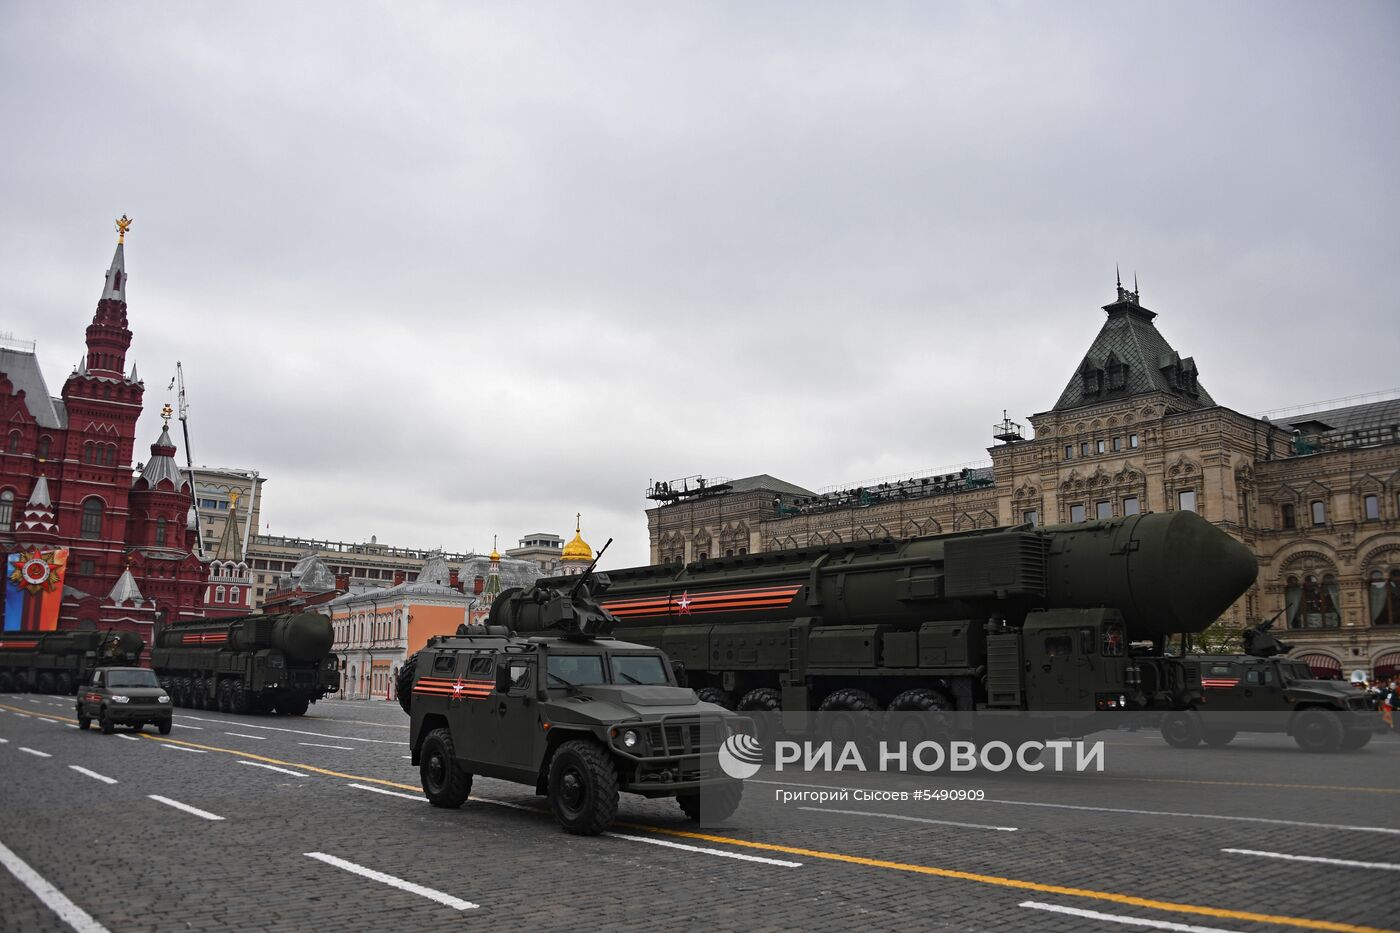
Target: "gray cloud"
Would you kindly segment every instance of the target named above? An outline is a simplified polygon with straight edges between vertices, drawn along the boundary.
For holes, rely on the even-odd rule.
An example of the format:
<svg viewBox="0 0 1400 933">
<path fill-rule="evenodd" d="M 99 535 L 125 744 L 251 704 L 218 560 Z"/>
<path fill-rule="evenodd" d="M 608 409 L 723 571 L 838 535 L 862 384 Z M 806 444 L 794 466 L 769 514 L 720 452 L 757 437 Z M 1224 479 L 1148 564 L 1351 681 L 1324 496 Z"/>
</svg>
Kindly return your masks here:
<svg viewBox="0 0 1400 933">
<path fill-rule="evenodd" d="M 128 249 L 134 353 L 149 388 L 140 441 L 153 440 L 167 376 L 179 358 L 189 371 L 196 459 L 262 470 L 272 531 L 465 549 L 543 529 L 561 530 L 581 510 L 592 542 L 617 537 L 615 566 L 646 559 L 642 489 L 650 477 L 768 472 L 811 487 L 979 459 L 1003 407 L 1015 418 L 1050 407 L 1099 325 L 1114 262 L 1141 273 L 1144 301 L 1220 402 L 1246 412 L 1391 387 L 1396 355 L 1397 156 L 1400 17 L 1393 4 L 761 4 L 646 5 L 264 4 L 189 7 L 128 3 L 117 18 L 74 4 L 0 7 L 0 122 L 8 138 L 0 262 L 9 308 L 0 327 L 37 339 L 53 391 L 76 359 L 112 245 L 108 218 L 126 210 L 136 218 Z"/>
</svg>

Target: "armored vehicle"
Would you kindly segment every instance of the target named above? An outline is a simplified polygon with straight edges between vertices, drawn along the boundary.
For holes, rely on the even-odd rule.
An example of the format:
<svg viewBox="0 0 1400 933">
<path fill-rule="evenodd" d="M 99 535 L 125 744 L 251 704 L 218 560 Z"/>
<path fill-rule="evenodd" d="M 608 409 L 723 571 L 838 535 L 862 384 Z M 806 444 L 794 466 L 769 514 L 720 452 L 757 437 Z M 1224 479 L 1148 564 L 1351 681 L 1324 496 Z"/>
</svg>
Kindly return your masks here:
<svg viewBox="0 0 1400 933">
<path fill-rule="evenodd" d="M 89 681 L 94 669 L 107 665 L 138 665 L 145 642 L 135 633 L 88 630 L 57 632 L 11 632 L 0 634 L 0 692 L 32 690 L 41 693 L 73 695 L 76 687 Z"/>
<path fill-rule="evenodd" d="M 618 619 L 618 637 L 659 648 L 684 665 L 688 682 L 706 700 L 743 711 L 779 711 L 788 728 L 805 728 L 806 712 L 1021 710 L 1079 713 L 1125 709 L 1182 710 L 1199 698 L 1202 687 L 1163 653 L 1170 634 L 1202 631 L 1249 588 L 1258 571 L 1251 551 L 1193 512 L 1175 512 L 1049 527 L 1020 526 L 952 534 L 826 545 L 608 572 L 608 585 L 593 587 L 602 608 Z M 527 594 L 506 590 L 493 604 L 492 621 L 507 614 Z"/>
<path fill-rule="evenodd" d="M 270 712 L 299 716 L 304 714 L 310 704 L 339 688 L 338 658 L 330 652 L 334 633 L 328 618 L 314 612 L 277 616 L 258 615 L 212 622 L 170 624 L 157 634 L 151 663 L 178 706 L 218 710 L 231 713 Z"/>
<path fill-rule="evenodd" d="M 1292 736 L 1299 747 L 1310 752 L 1355 751 L 1365 746 L 1384 725 L 1365 694 L 1340 683 L 1315 679 L 1306 663 L 1281 656 L 1292 648 L 1270 634 L 1271 620 L 1243 631 L 1244 655 L 1187 655 L 1179 661 L 1201 681 L 1205 695 L 1189 709 L 1165 714 L 1161 724 L 1162 737 L 1175 748 L 1192 748 L 1201 743 L 1218 748 L 1230 743 L 1239 732 L 1282 732 Z"/>
<path fill-rule="evenodd" d="M 434 806 L 457 808 L 468 798 L 475 774 L 529 785 L 548 798 L 555 820 L 568 832 L 592 836 L 605 830 L 615 817 L 620 790 L 650 798 L 673 796 L 691 819 L 720 820 L 730 816 L 741 802 L 742 784 L 725 776 L 718 764 L 719 745 L 747 721 L 705 701 L 678 683 L 669 659 L 657 649 L 612 638 L 607 634 L 615 620 L 589 599 L 582 580 L 570 589 L 535 587 L 516 592 L 511 615 L 541 634 L 517 638 L 506 625 L 462 626 L 456 636 L 437 636 L 402 669 L 398 688 L 411 716 L 411 761 L 419 767 L 424 794 Z"/>
<path fill-rule="evenodd" d="M 138 731 L 147 723 L 156 724 L 162 736 L 171 733 L 173 713 L 170 696 L 160 685 L 155 673 L 149 669 L 136 667 L 108 667 L 95 670 L 79 692 L 76 707 L 79 729 L 87 730 L 95 718 L 104 734 L 111 734 L 117 724 L 129 725 Z"/>
</svg>

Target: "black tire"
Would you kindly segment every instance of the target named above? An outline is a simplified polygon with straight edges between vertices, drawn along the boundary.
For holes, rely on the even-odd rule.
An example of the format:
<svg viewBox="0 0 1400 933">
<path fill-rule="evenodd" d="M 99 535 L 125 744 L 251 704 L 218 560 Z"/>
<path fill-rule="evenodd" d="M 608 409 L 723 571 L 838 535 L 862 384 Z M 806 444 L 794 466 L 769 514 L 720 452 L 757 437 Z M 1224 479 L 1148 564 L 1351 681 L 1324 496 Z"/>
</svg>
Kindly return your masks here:
<svg viewBox="0 0 1400 933">
<path fill-rule="evenodd" d="M 737 704 L 737 710 L 741 712 L 749 712 L 758 714 L 754 719 L 756 738 L 765 745 L 771 742 L 777 734 L 781 732 L 781 692 L 774 688 L 757 688 L 746 693 Z"/>
<path fill-rule="evenodd" d="M 73 676 L 67 672 L 62 672 L 56 676 L 56 690 L 61 695 L 74 695 L 76 691 L 76 682 Z"/>
<path fill-rule="evenodd" d="M 207 709 L 207 691 L 203 678 L 196 677 L 191 680 L 191 702 L 192 708 L 199 710 L 203 710 Z"/>
<path fill-rule="evenodd" d="M 1374 733 L 1370 730 L 1356 730 L 1347 732 L 1340 747 L 1340 751 L 1350 752 L 1359 750 L 1369 744 Z"/>
<path fill-rule="evenodd" d="M 704 788 L 700 793 L 678 795 L 677 802 L 687 818 L 693 821 L 720 822 L 729 818 L 738 808 L 742 799 L 743 783 L 738 781 L 731 781 L 723 784 Z"/>
<path fill-rule="evenodd" d="M 1223 747 L 1228 745 L 1237 735 L 1237 730 L 1229 729 L 1213 728 L 1203 730 L 1202 737 L 1203 743 L 1210 747 Z"/>
<path fill-rule="evenodd" d="M 1333 711 L 1318 709 L 1308 709 L 1298 713 L 1293 724 L 1292 730 L 1295 743 L 1303 750 L 1310 753 L 1332 753 L 1340 750 L 1346 732 L 1340 720 Z"/>
<path fill-rule="evenodd" d="M 0 672 L 0 693 L 6 693 L 13 692 L 15 684 L 14 679 L 10 673 L 6 672 Z"/>
<path fill-rule="evenodd" d="M 880 709 L 879 703 L 867 692 L 852 688 L 843 688 L 835 691 L 827 696 L 818 707 L 818 712 L 826 715 L 819 718 L 819 732 L 823 739 L 831 741 L 838 748 L 849 742 L 856 742 L 861 748 L 872 748 L 879 738 L 879 722 L 875 715 Z"/>
<path fill-rule="evenodd" d="M 1203 739 L 1203 730 L 1199 716 L 1193 709 L 1168 713 L 1163 717 L 1160 727 L 1160 733 L 1169 746 L 1180 749 L 1195 748 Z"/>
<path fill-rule="evenodd" d="M 308 711 L 310 704 L 309 700 L 303 697 L 297 697 L 277 702 L 277 710 L 280 714 L 290 716 L 302 716 Z"/>
<path fill-rule="evenodd" d="M 619 797 L 617 772 L 607 753 L 593 740 L 575 739 L 560 744 L 550 763 L 548 796 L 555 819 L 565 831 L 580 835 L 596 835 L 606 830 L 615 818 Z"/>
<path fill-rule="evenodd" d="M 712 703 L 732 711 L 735 707 L 732 696 L 728 691 L 715 687 L 702 687 L 695 691 L 698 699 L 703 702 Z"/>
<path fill-rule="evenodd" d="M 44 694 L 51 694 L 55 692 L 55 678 L 50 672 L 42 672 L 37 676 L 36 683 L 36 692 Z"/>
<path fill-rule="evenodd" d="M 91 724 L 91 718 L 81 713 L 78 713 L 77 723 L 80 730 L 88 730 Z"/>
<path fill-rule="evenodd" d="M 173 723 L 171 719 L 161 720 L 158 724 L 158 732 L 162 735 L 168 735 L 172 732 Z"/>
<path fill-rule="evenodd" d="M 889 705 L 888 712 L 907 714 L 889 717 L 888 740 L 894 743 L 905 742 L 907 750 L 924 741 L 946 743 L 954 737 L 955 727 L 951 714 L 955 711 L 955 704 L 943 694 L 935 690 L 926 688 L 914 688 L 899 694 Z"/>
<path fill-rule="evenodd" d="M 250 713 L 250 696 L 248 691 L 242 681 L 237 681 L 232 688 L 232 710 L 235 714 L 244 715 Z"/>
<path fill-rule="evenodd" d="M 469 797 L 472 784 L 472 775 L 466 771 L 456 757 L 450 730 L 446 728 L 439 728 L 431 731 L 423 740 L 420 756 L 420 780 L 426 797 L 433 806 L 445 808 L 459 808 Z"/>
<path fill-rule="evenodd" d="M 99 726 L 103 735 L 110 735 L 114 733 L 115 725 L 111 719 L 107 709 L 104 707 L 99 710 Z"/>
<path fill-rule="evenodd" d="M 412 687 L 415 679 L 418 654 L 416 653 L 406 659 L 398 673 L 395 682 L 395 686 L 398 703 L 406 714 L 411 714 Z"/>
</svg>

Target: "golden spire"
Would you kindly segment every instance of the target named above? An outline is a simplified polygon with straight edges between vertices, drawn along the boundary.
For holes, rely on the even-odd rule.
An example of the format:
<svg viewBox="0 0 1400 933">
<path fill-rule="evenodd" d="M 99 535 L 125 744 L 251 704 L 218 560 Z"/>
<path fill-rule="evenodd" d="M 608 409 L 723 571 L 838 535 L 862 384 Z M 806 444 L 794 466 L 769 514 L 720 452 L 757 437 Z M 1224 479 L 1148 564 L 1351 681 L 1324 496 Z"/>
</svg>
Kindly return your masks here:
<svg viewBox="0 0 1400 933">
<path fill-rule="evenodd" d="M 168 403 L 163 406 L 161 412 L 161 416 L 163 419 L 164 427 L 168 428 L 168 423 L 173 414 L 173 409 Z"/>
<path fill-rule="evenodd" d="M 499 562 L 501 556 L 497 549 L 497 536 L 493 534 L 493 549 L 488 558 L 493 562 Z"/>
<path fill-rule="evenodd" d="M 564 548 L 562 555 L 562 560 L 569 561 L 591 562 L 593 558 L 593 549 L 581 538 L 581 513 L 576 513 L 576 533 L 574 537 Z"/>
<path fill-rule="evenodd" d="M 231 502 L 230 509 L 236 513 L 237 503 L 241 493 L 235 489 L 229 492 Z"/>
<path fill-rule="evenodd" d="M 133 221 L 123 213 L 122 217 L 115 221 L 119 234 L 119 244 L 124 243 L 124 236 Z"/>
</svg>

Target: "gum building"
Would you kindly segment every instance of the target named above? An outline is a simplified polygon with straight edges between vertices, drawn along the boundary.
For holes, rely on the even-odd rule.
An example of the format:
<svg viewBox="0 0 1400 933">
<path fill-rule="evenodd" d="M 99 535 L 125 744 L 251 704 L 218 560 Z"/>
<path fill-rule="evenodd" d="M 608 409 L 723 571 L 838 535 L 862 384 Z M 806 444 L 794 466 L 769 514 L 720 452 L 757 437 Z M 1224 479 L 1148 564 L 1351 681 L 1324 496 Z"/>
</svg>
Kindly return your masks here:
<svg viewBox="0 0 1400 933">
<path fill-rule="evenodd" d="M 1051 408 L 1030 416 L 1030 436 L 1008 418 L 994 426 L 990 460 L 940 472 L 886 477 L 853 487 L 812 491 L 765 474 L 735 480 L 697 476 L 653 484 L 647 491 L 651 560 L 659 564 L 721 559 L 739 561 L 756 552 L 886 537 L 907 537 L 1009 525 L 1072 523 L 1152 511 L 1194 510 L 1249 546 L 1259 558 L 1259 582 L 1221 620 L 1236 627 L 1277 615 L 1275 629 L 1321 677 L 1342 678 L 1359 669 L 1374 678 L 1400 674 L 1400 399 L 1360 399 L 1257 418 L 1217 403 L 1203 385 L 1195 358 L 1181 355 L 1158 330 L 1155 314 L 1120 283 L 1101 328 Z"/>
</svg>

